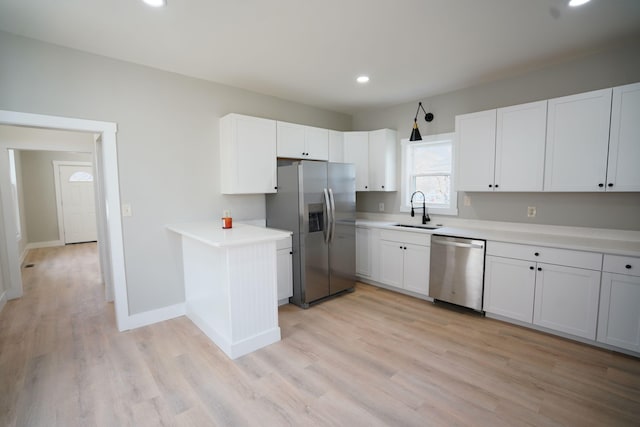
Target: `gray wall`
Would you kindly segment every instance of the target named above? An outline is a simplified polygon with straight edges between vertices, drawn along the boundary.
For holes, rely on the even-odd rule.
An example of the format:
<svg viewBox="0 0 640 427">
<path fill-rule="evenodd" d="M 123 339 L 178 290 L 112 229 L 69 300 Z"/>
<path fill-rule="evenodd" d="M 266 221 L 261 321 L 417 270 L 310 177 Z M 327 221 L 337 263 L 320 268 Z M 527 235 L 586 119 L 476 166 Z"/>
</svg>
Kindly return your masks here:
<svg viewBox="0 0 640 427">
<path fill-rule="evenodd" d="M 60 47 L 0 32 L 0 109 L 114 122 L 118 125 L 117 140 L 121 201 L 132 205 L 133 216 L 123 218 L 123 238 L 130 313 L 134 314 L 171 305 L 184 301 L 183 279 L 175 246 L 178 239 L 165 229 L 165 224 L 219 218 L 224 209 L 229 209 L 236 220 L 265 218 L 265 200 L 263 195 L 221 196 L 219 185 L 219 141 L 218 118 L 233 112 L 340 130 L 350 130 L 352 117 L 238 89 Z"/>
<path fill-rule="evenodd" d="M 22 186 L 22 191 L 24 200 L 23 213 L 25 217 L 26 229 L 29 243 L 35 243 L 55 241 L 59 240 L 57 209 L 55 189 L 53 161 L 71 161 L 92 162 L 92 154 L 86 153 L 74 153 L 51 151 L 32 151 L 26 150 L 21 152 Z"/>
<path fill-rule="evenodd" d="M 636 38 L 597 53 L 560 63 L 519 76 L 432 97 L 419 99 L 413 102 L 388 108 L 358 113 L 353 118 L 354 130 L 369 130 L 387 127 L 397 129 L 399 139 L 409 137 L 418 101 L 422 101 L 426 109 L 435 115 L 434 121 L 429 124 L 419 117 L 420 132 L 424 135 L 453 132 L 455 115 L 551 98 L 640 81 L 640 39 Z M 601 228 L 629 229 L 640 230 L 640 193 L 498 193 L 470 193 L 471 206 L 465 207 L 462 202 L 465 193 L 458 193 L 459 218 L 560 225 L 571 225 Z M 363 212 L 378 212 L 378 202 L 384 202 L 388 213 L 399 213 L 400 193 L 357 193 L 357 210 Z M 537 216 L 532 219 L 526 217 L 527 206 L 537 206 Z"/>
</svg>

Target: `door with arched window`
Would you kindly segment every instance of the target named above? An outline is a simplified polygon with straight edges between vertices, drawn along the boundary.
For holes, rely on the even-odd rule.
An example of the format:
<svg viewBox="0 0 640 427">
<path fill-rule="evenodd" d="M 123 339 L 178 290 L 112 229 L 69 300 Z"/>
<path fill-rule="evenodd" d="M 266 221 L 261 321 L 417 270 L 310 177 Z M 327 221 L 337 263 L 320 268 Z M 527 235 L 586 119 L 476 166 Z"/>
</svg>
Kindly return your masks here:
<svg viewBox="0 0 640 427">
<path fill-rule="evenodd" d="M 92 166 L 59 165 L 60 191 L 62 206 L 62 210 L 64 233 L 64 240 L 65 244 L 82 242 L 97 241 L 96 216 L 94 194 L 94 172 Z"/>
</svg>

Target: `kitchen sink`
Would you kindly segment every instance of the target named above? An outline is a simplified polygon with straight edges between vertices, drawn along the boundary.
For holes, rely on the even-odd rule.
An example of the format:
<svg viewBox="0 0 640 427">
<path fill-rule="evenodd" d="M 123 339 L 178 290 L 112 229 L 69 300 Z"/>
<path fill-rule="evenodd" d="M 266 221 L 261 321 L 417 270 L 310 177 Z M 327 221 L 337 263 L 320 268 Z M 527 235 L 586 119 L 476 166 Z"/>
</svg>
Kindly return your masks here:
<svg viewBox="0 0 640 427">
<path fill-rule="evenodd" d="M 397 227 L 414 228 L 421 229 L 434 230 L 440 228 L 439 226 L 423 225 L 417 224 L 419 225 L 407 224 L 395 224 L 393 225 Z"/>
</svg>

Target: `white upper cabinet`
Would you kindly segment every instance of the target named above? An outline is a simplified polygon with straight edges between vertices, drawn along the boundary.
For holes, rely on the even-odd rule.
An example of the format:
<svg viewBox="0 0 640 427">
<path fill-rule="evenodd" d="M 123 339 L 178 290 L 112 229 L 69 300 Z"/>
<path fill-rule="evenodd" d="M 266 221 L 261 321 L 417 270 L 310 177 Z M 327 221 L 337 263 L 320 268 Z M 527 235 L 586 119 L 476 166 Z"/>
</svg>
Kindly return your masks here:
<svg viewBox="0 0 640 427">
<path fill-rule="evenodd" d="M 368 191 L 369 185 L 369 132 L 344 132 L 344 163 L 352 163 L 355 165 L 356 173 L 356 191 Z"/>
<path fill-rule="evenodd" d="M 605 191 L 611 108 L 612 89 L 605 89 L 548 100 L 548 120 L 544 187 L 546 191 Z"/>
<path fill-rule="evenodd" d="M 344 163 L 344 132 L 329 130 L 329 162 Z"/>
<path fill-rule="evenodd" d="M 388 128 L 369 132 L 369 191 L 396 191 L 396 165 L 397 137 L 397 132 Z"/>
<path fill-rule="evenodd" d="M 497 109 L 494 191 L 543 191 L 547 112 L 547 100 Z"/>
<path fill-rule="evenodd" d="M 277 178 L 276 139 L 276 121 L 237 114 L 229 114 L 220 119 L 220 153 L 221 193 L 226 194 L 241 194 L 272 193 L 276 192 Z"/>
<path fill-rule="evenodd" d="M 607 177 L 607 191 L 640 191 L 640 83 L 613 88 L 613 94 L 611 121 Z"/>
<path fill-rule="evenodd" d="M 547 101 L 540 101 L 495 110 L 491 110 L 456 116 L 457 160 L 457 189 L 463 191 L 543 191 L 543 183 Z"/>
<path fill-rule="evenodd" d="M 327 161 L 329 156 L 329 130 L 303 125 L 277 121 L 277 157 Z"/>
<path fill-rule="evenodd" d="M 456 171 L 457 178 L 456 183 L 458 191 L 492 191 L 494 183 L 496 118 L 496 110 L 490 110 L 456 116 L 455 120 L 456 136 L 456 156 L 457 160 Z"/>
<path fill-rule="evenodd" d="M 381 129 L 375 131 L 365 132 L 367 131 L 344 132 L 344 162 L 356 164 L 356 191 L 396 191 L 396 166 L 397 134 L 395 130 L 389 129 Z"/>
</svg>

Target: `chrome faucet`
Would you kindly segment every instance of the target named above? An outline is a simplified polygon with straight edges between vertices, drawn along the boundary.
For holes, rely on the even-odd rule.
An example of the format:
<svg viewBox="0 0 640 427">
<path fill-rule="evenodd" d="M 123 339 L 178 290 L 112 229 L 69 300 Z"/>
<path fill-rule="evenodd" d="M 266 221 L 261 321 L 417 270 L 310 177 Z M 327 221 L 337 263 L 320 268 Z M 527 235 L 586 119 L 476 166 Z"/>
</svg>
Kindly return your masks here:
<svg viewBox="0 0 640 427">
<path fill-rule="evenodd" d="M 422 224 L 426 224 L 426 223 L 431 220 L 427 212 L 426 203 L 426 198 L 423 192 L 421 191 L 415 191 L 411 196 L 410 202 L 411 206 L 411 217 L 415 216 L 413 203 L 413 199 L 416 194 L 419 193 L 422 195 L 423 201 L 422 210 L 423 208 L 422 220 Z"/>
</svg>

